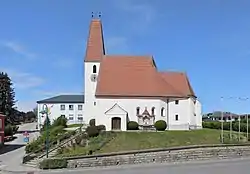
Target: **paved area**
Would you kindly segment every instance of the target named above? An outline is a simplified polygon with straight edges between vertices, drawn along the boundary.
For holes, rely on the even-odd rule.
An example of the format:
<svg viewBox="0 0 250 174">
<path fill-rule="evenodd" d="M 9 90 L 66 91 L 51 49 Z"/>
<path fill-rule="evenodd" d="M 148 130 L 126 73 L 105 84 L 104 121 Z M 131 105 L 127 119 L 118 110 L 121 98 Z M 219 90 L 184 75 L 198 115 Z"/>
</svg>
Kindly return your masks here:
<svg viewBox="0 0 250 174">
<path fill-rule="evenodd" d="M 133 166 L 118 167 L 104 168 L 95 169 L 75 170 L 70 170 L 72 171 L 67 170 L 47 171 L 37 172 L 37 174 L 53 174 L 51 173 L 66 174 L 70 173 L 73 174 L 83 174 L 81 173 L 88 174 L 150 174 L 159 173 L 166 174 L 164 173 L 171 174 L 212 174 L 210 173 L 219 174 L 245 174 L 249 173 L 250 169 L 250 159 L 238 159 L 234 160 L 224 160 L 209 162 L 192 162 L 172 165 L 168 164 L 152 164 Z"/>
<path fill-rule="evenodd" d="M 6 142 L 4 147 L 1 149 L 0 150 L 0 170 L 14 171 L 25 171 L 34 170 L 33 168 L 25 167 L 21 165 L 23 156 L 24 156 L 25 152 L 25 144 L 27 144 L 23 141 L 23 137 L 24 138 L 22 133 L 17 133 L 19 134 L 13 135 L 17 137 L 16 139 L 10 142 Z M 39 134 L 38 132 L 33 132 L 35 131 L 36 123 L 27 123 L 29 124 L 24 124 L 19 126 L 19 130 L 17 131 L 34 131 L 29 133 L 30 141 L 31 141 L 40 135 Z"/>
</svg>

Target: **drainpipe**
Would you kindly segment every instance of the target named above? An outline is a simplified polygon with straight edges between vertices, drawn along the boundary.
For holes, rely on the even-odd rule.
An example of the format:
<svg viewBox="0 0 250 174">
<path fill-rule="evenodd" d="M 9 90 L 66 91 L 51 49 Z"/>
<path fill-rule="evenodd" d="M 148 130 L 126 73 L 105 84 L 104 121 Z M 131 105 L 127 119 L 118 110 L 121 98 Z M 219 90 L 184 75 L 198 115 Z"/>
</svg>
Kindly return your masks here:
<svg viewBox="0 0 250 174">
<path fill-rule="evenodd" d="M 167 130 L 169 130 L 169 99 L 167 99 Z"/>
</svg>

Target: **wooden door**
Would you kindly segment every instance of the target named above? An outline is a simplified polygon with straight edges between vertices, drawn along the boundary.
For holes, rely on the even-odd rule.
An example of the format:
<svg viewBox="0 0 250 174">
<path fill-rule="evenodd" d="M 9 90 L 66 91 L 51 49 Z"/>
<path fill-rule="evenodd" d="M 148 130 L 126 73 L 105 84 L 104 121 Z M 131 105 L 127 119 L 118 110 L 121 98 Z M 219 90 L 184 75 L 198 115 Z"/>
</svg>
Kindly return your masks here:
<svg viewBox="0 0 250 174">
<path fill-rule="evenodd" d="M 111 125 L 112 123 L 112 130 L 121 130 L 121 118 L 119 117 L 113 117 L 111 123 L 112 121 Z"/>
</svg>

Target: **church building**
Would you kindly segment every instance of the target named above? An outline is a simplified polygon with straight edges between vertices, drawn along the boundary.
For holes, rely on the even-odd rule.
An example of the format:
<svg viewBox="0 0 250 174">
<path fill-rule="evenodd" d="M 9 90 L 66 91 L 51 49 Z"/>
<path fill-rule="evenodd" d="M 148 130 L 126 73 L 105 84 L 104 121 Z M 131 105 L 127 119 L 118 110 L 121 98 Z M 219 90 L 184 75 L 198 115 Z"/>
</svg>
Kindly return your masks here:
<svg viewBox="0 0 250 174">
<path fill-rule="evenodd" d="M 85 100 L 84 105 L 84 119 L 87 124 L 90 119 L 95 119 L 97 125 L 101 124 L 105 125 L 107 130 L 118 130 L 127 131 L 127 121 L 135 121 L 141 126 L 146 125 L 152 125 L 158 120 L 166 120 L 168 130 L 185 130 L 202 128 L 202 124 L 201 105 L 194 92 L 186 74 L 182 72 L 162 71 L 158 71 L 155 61 L 153 56 L 114 55 L 110 55 L 106 54 L 105 50 L 102 24 L 100 19 L 94 19 L 91 21 L 84 63 Z"/>
<path fill-rule="evenodd" d="M 202 123 L 201 104 L 197 98 L 186 74 L 182 72 L 166 71 L 160 71 L 158 70 L 153 56 L 116 55 L 110 55 L 106 54 L 105 50 L 102 24 L 100 19 L 93 19 L 90 24 L 88 40 L 87 38 L 86 54 L 84 58 L 84 95 L 62 95 L 39 101 L 38 102 L 38 112 L 40 113 L 45 103 L 50 109 L 50 117 L 53 119 L 62 115 L 68 118 L 69 124 L 80 123 L 84 123 L 88 124 L 91 119 L 95 119 L 96 125 L 105 125 L 107 130 L 116 130 L 127 131 L 127 122 L 132 121 L 138 122 L 140 128 L 147 127 L 152 127 L 157 120 L 164 120 L 167 124 L 167 130 L 179 130 L 202 129 Z M 39 115 L 38 123 L 40 128 L 45 118 Z"/>
</svg>

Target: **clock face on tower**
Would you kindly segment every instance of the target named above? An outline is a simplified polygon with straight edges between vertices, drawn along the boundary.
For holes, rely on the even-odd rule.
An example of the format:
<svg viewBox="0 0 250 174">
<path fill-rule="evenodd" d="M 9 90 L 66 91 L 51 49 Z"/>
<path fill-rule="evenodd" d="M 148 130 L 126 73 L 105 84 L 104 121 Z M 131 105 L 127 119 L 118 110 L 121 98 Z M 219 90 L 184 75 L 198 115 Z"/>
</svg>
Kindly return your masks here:
<svg viewBox="0 0 250 174">
<path fill-rule="evenodd" d="M 91 76 L 91 80 L 92 82 L 96 82 L 97 78 L 97 75 L 96 74 L 92 74 Z"/>
</svg>

